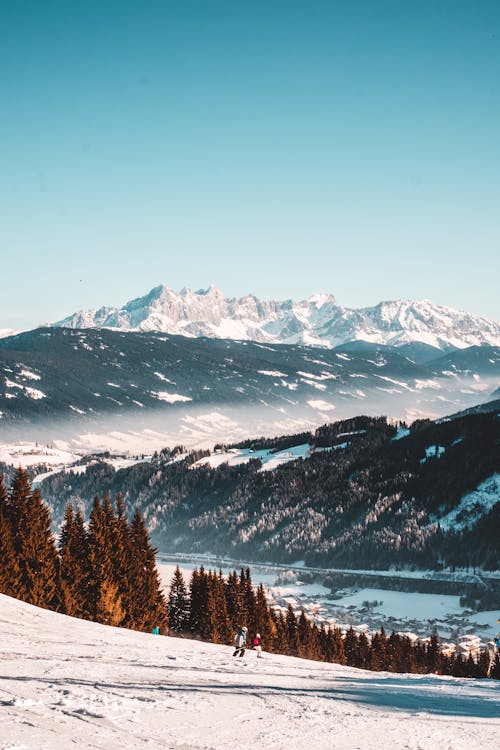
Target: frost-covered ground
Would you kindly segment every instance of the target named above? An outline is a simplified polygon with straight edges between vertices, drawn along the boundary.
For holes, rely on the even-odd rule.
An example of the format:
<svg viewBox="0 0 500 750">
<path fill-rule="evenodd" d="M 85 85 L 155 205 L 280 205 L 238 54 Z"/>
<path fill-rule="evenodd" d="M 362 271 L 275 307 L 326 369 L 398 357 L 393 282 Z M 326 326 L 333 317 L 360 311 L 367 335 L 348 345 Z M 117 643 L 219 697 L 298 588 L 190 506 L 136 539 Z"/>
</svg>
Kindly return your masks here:
<svg viewBox="0 0 500 750">
<path fill-rule="evenodd" d="M 0 750 L 51 750 L 58 748 L 117 750 L 140 748 L 182 750 L 252 750 L 268 746 L 278 750 L 298 750 L 312 747 L 316 750 L 368 750 L 375 748 L 429 750 L 470 750 L 496 747 L 500 730 L 500 683 L 487 680 L 460 680 L 442 677 L 377 673 L 268 654 L 259 662 L 251 651 L 243 659 L 233 660 L 230 647 L 138 633 L 90 623 L 45 611 L 0 595 Z"/>
</svg>

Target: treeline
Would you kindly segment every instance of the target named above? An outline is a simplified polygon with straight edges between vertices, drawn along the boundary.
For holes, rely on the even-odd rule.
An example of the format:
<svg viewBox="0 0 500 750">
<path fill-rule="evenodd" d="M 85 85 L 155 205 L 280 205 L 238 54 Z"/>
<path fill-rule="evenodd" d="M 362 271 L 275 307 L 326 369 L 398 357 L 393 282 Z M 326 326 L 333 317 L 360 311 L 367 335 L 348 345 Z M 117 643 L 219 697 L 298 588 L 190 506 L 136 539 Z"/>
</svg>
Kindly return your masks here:
<svg viewBox="0 0 500 750">
<path fill-rule="evenodd" d="M 388 637 L 383 628 L 369 637 L 365 633 L 357 634 L 351 627 L 345 634 L 338 628 L 319 626 L 309 620 L 303 612 L 297 617 L 290 604 L 286 612 L 269 607 L 262 583 L 254 590 L 248 567 L 238 575 L 234 570 L 227 578 L 221 572 L 207 571 L 202 567 L 193 571 L 188 588 L 178 566 L 172 580 L 168 600 L 171 634 L 197 637 L 215 643 L 230 644 L 235 633 L 244 625 L 248 626 L 250 639 L 258 632 L 265 651 L 378 671 L 445 674 L 460 677 L 486 677 L 490 659 L 486 652 L 482 653 L 476 662 L 471 656 L 465 660 L 459 655 L 448 656 L 442 653 L 438 637 L 434 635 L 427 641 L 413 640 L 393 632 Z M 492 677 L 500 677 L 498 663 Z"/>
<path fill-rule="evenodd" d="M 227 576 L 201 568 L 193 572 L 188 588 L 179 568 L 175 570 L 167 599 L 163 594 L 155 562 L 155 550 L 151 545 L 143 519 L 138 511 L 128 520 L 122 498 L 118 494 L 114 508 L 108 496 L 94 498 L 88 524 L 81 512 L 68 503 L 57 544 L 52 530 L 51 515 L 38 490 L 33 490 L 26 472 L 19 468 L 8 492 L 0 475 L 0 592 L 38 606 L 91 621 L 149 632 L 156 628 L 163 634 L 168 633 L 168 624 L 173 634 L 199 638 L 212 642 L 230 644 L 236 631 L 245 623 L 252 636 L 259 631 L 265 651 L 369 669 L 399 672 L 436 673 L 467 677 L 486 677 L 489 660 L 485 652 L 476 661 L 443 654 L 435 635 L 427 642 L 413 641 L 394 632 L 388 637 L 383 629 L 370 637 L 351 628 L 344 634 L 337 628 L 318 626 L 309 620 L 303 612 L 297 617 L 290 605 L 286 612 L 270 608 L 262 584 L 254 590 L 249 569 Z M 498 663 L 493 676 L 500 677 Z"/>
<path fill-rule="evenodd" d="M 276 452 L 307 443 L 314 449 L 316 447 L 333 446 L 340 435 L 344 434 L 365 432 L 369 430 L 380 429 L 391 438 L 396 432 L 396 427 L 388 424 L 386 418 L 380 417 L 360 416 L 339 421 L 321 426 L 314 431 L 308 431 L 294 434 L 275 437 L 263 437 L 245 440 L 227 445 L 219 443 L 214 446 L 214 451 L 234 448 L 237 449 L 268 450 L 272 452 Z"/>
<path fill-rule="evenodd" d="M 126 515 L 122 498 L 118 495 L 115 510 L 108 496 L 102 501 L 96 495 L 87 525 L 80 511 L 75 512 L 71 503 L 66 508 L 57 545 L 52 529 L 51 515 L 38 490 L 33 491 L 26 471 L 18 469 L 8 493 L 0 474 L 0 592 L 37 606 L 96 622 L 150 632 L 156 626 L 165 634 L 168 628 L 167 604 L 162 592 L 156 566 L 155 555 L 141 514 L 137 510 L 130 523 Z"/>
</svg>

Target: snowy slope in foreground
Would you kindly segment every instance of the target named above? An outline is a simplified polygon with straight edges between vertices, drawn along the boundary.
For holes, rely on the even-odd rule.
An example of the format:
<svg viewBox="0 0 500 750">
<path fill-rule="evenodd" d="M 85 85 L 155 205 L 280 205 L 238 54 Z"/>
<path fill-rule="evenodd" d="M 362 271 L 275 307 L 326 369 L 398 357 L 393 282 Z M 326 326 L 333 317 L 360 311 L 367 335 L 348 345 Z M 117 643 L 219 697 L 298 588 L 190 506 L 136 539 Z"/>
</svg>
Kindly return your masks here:
<svg viewBox="0 0 500 750">
<path fill-rule="evenodd" d="M 233 661 L 228 647 L 137 633 L 88 623 L 45 611 L 0 595 L 0 658 L 3 666 L 0 681 L 0 750 L 47 750 L 55 747 L 123 749 L 143 748 L 181 750 L 251 750 L 258 748 L 331 750 L 397 748 L 464 750 L 496 746 L 500 725 L 500 684 L 489 681 L 470 681 L 430 676 L 407 676 L 376 673 L 270 655 L 259 663 L 251 651 L 243 660 Z"/>
</svg>

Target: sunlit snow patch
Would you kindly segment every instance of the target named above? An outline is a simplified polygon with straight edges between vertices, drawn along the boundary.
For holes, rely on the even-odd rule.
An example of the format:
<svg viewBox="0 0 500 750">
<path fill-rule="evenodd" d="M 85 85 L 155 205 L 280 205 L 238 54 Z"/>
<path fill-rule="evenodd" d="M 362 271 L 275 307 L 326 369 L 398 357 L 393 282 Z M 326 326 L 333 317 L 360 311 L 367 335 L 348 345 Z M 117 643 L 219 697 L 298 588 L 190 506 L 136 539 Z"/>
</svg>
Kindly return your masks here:
<svg viewBox="0 0 500 750">
<path fill-rule="evenodd" d="M 34 400 L 37 400 L 42 399 L 46 397 L 46 394 L 40 390 L 33 388 L 29 387 L 25 387 L 24 390 L 25 394 L 30 398 Z"/>
<path fill-rule="evenodd" d="M 278 371 L 258 370 L 257 372 L 264 375 L 274 377 L 287 377 L 287 374 Z"/>
<path fill-rule="evenodd" d="M 193 401 L 191 397 L 184 396 L 180 394 L 172 393 L 165 391 L 151 391 L 151 395 L 159 400 L 164 401 L 168 403 L 185 402 Z"/>
<path fill-rule="evenodd" d="M 39 374 L 35 373 L 30 370 L 25 368 L 21 370 L 20 375 L 22 377 L 33 380 L 37 380 L 37 381 L 41 379 L 41 377 Z"/>
<path fill-rule="evenodd" d="M 500 502 L 500 474 L 496 473 L 479 485 L 477 489 L 465 495 L 461 500 L 457 507 L 438 520 L 442 529 L 446 531 L 452 528 L 456 530 L 472 526 L 483 516 L 491 510 L 496 503 Z"/>
</svg>

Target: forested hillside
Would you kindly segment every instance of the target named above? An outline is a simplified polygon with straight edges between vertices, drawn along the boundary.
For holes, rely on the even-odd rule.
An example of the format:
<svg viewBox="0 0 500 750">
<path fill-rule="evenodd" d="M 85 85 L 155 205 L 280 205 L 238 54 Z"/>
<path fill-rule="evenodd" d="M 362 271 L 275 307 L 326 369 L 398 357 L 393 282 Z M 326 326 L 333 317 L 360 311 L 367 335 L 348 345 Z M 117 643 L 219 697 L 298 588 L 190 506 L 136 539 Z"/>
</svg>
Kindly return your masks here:
<svg viewBox="0 0 500 750">
<path fill-rule="evenodd" d="M 95 494 L 120 492 L 130 514 L 137 505 L 143 514 L 154 541 L 163 550 L 210 552 L 250 560 L 290 561 L 304 559 L 309 565 L 363 568 L 413 564 L 425 568 L 446 565 L 471 565 L 494 569 L 500 567 L 500 508 L 498 475 L 500 471 L 499 420 L 495 413 L 466 415 L 438 423 L 420 419 L 408 429 L 397 429 L 383 418 L 360 417 L 323 426 L 313 433 L 244 443 L 248 449 L 272 451 L 308 442 L 305 458 L 291 460 L 276 469 L 264 471 L 261 458 L 250 453 L 246 463 L 214 467 L 198 452 L 180 460 L 167 449 L 151 460 L 117 472 L 103 460 L 92 464 L 84 474 L 64 473 L 48 478 L 40 487 L 59 520 L 68 500 L 87 510 Z"/>
</svg>

